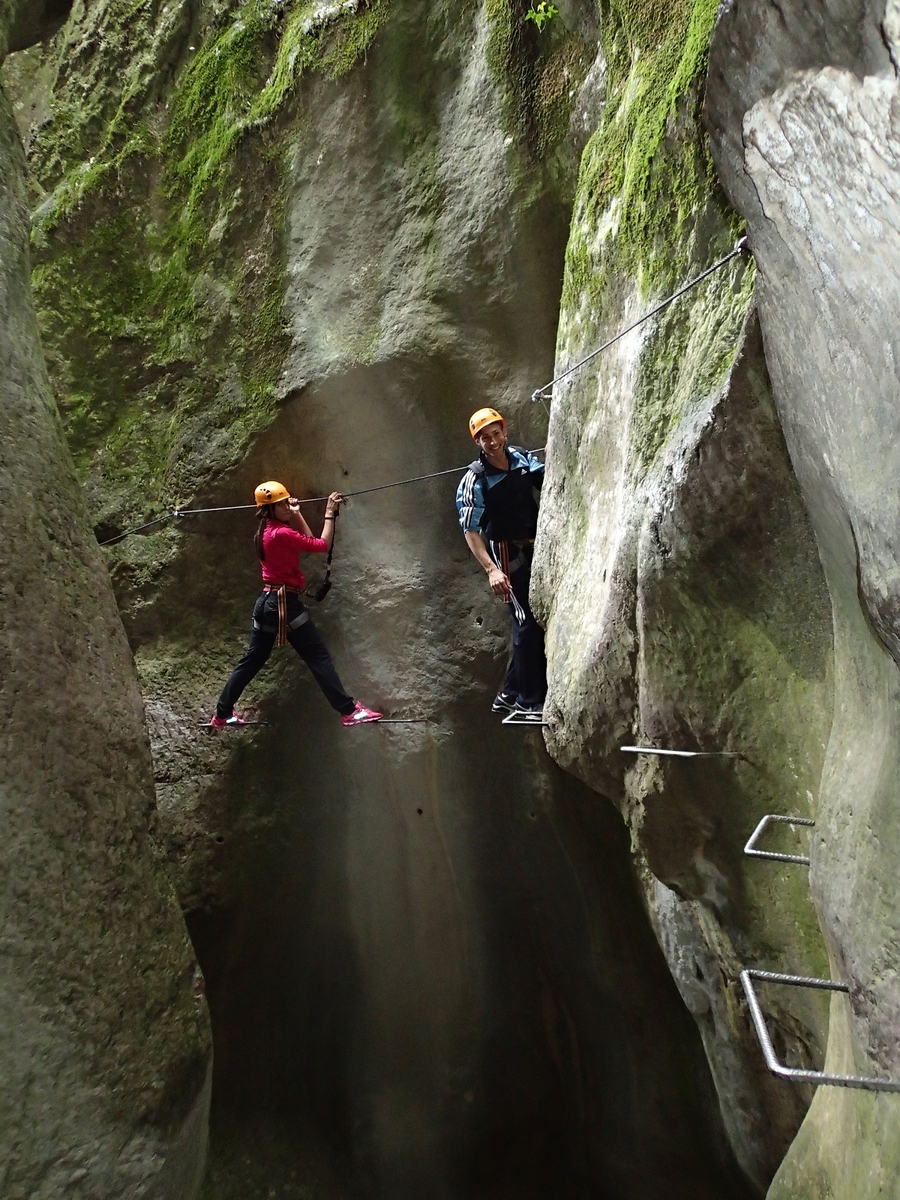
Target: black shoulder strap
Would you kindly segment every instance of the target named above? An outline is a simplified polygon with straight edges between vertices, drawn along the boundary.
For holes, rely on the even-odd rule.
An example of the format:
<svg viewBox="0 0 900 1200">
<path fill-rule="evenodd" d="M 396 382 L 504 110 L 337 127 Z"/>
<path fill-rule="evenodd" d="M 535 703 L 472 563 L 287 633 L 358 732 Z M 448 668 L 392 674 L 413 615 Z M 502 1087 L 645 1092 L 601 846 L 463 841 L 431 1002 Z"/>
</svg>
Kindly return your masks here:
<svg viewBox="0 0 900 1200">
<path fill-rule="evenodd" d="M 471 471 L 476 477 L 480 477 L 484 475 L 487 470 L 484 463 L 480 458 L 470 463 L 467 469 Z M 515 451 L 526 457 L 528 453 L 524 448 L 511 445 L 507 445 L 507 451 Z"/>
</svg>

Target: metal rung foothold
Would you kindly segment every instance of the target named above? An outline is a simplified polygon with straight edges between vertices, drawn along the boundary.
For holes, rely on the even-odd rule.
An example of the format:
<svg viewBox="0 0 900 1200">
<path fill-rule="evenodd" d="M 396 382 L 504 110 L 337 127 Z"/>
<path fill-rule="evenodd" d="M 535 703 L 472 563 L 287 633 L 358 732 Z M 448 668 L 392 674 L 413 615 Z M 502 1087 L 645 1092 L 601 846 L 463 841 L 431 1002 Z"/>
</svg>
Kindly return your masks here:
<svg viewBox="0 0 900 1200">
<path fill-rule="evenodd" d="M 256 720 L 246 720 L 237 725 L 212 726 L 211 722 L 199 722 L 197 727 L 204 728 L 214 728 L 220 730 L 227 730 L 232 731 L 255 726 L 261 726 L 268 725 L 268 722 Z"/>
<path fill-rule="evenodd" d="M 737 758 L 743 756 L 738 752 L 714 751 L 693 751 L 635 746 L 620 746 L 620 751 L 629 753 L 694 758 L 709 758 L 718 757 Z"/>
<path fill-rule="evenodd" d="M 536 719 L 524 716 L 516 712 L 512 712 L 502 720 L 502 724 L 507 725 L 528 726 L 537 728 L 549 726 L 549 722 L 542 718 Z"/>
<path fill-rule="evenodd" d="M 786 1067 L 778 1061 L 752 981 L 755 980 L 786 985 L 849 993 L 849 987 L 845 982 L 782 974 L 750 969 L 744 969 L 740 977 L 748 1002 L 752 1018 L 768 1069 L 777 1076 L 791 1081 L 885 1092 L 900 1092 L 900 1082 L 884 1079 L 839 1074 L 835 1075 L 819 1071 Z"/>
<path fill-rule="evenodd" d="M 792 825 L 815 826 L 815 821 L 810 819 L 774 814 L 767 814 L 761 820 L 744 847 L 744 853 L 750 856 L 780 861 L 809 865 L 810 861 L 809 856 L 783 854 L 776 852 L 755 849 L 757 841 L 769 824 L 775 822 Z"/>
</svg>

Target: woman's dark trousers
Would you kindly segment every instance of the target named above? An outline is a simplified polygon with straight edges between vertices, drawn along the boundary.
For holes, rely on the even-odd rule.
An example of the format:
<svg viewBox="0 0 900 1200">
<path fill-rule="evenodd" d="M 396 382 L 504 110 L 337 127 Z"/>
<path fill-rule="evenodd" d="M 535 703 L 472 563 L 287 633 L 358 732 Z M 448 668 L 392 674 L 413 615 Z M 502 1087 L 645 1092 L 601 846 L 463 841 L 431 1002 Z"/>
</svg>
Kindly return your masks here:
<svg viewBox="0 0 900 1200">
<path fill-rule="evenodd" d="M 345 716 L 354 710 L 355 700 L 346 693 L 320 634 L 313 624 L 305 607 L 296 595 L 287 594 L 287 640 L 309 668 L 329 703 L 338 712 Z M 277 593 L 262 593 L 254 607 L 252 628 L 248 649 L 235 667 L 221 694 L 216 707 L 216 716 L 226 719 L 232 715 L 235 704 L 246 687 L 265 665 L 275 644 L 278 626 Z"/>
</svg>

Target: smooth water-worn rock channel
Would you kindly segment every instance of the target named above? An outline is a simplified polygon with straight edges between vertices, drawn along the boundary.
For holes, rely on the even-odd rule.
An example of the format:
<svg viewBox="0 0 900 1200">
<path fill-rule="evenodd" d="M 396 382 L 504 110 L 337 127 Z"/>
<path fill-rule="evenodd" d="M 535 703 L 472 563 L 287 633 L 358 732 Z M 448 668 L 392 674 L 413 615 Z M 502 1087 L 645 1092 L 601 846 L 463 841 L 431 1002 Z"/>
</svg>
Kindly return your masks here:
<svg viewBox="0 0 900 1200">
<path fill-rule="evenodd" d="M 897 1095 L 783 1082 L 767 1072 L 738 977 L 744 966 L 847 981 L 847 995 L 765 986 L 759 992 L 777 1053 L 790 1066 L 900 1079 L 898 817 L 897 283 L 900 254 L 900 5 L 897 0 L 561 1 L 497 0 L 0 0 L 0 718 L 0 1196 L 5 1200 L 563 1200 L 900 1200 Z M 332 591 L 314 614 L 351 692 L 406 723 L 343 729 L 292 652 L 278 649 L 245 698 L 259 725 L 219 733 L 200 728 L 245 640 L 259 577 L 248 504 L 263 477 L 306 497 L 356 491 L 339 520 Z M 374 493 L 366 488 L 464 465 L 474 456 L 465 421 L 485 403 L 506 414 L 514 444 L 548 449 L 531 600 L 547 632 L 547 728 L 504 728 L 489 708 L 506 660 L 508 619 L 462 541 L 453 504 L 456 473 Z M 743 856 L 745 839 L 766 812 L 813 819 L 809 867 Z M 729 252 L 745 233 L 750 247 L 534 402 L 531 395 Z M 732 758 L 683 760 L 622 753 L 632 744 L 732 753 Z M 803 828 L 779 826 L 769 845 L 806 854 Z"/>
</svg>

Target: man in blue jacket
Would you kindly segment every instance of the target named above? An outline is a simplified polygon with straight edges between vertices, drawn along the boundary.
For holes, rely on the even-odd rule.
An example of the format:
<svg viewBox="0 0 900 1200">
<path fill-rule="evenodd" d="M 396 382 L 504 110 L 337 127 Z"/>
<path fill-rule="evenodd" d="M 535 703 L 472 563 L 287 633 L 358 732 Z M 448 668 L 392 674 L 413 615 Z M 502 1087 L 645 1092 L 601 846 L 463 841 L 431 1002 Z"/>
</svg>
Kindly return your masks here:
<svg viewBox="0 0 900 1200">
<path fill-rule="evenodd" d="M 512 713 L 540 722 L 547 688 L 544 634 L 531 611 L 528 597 L 538 513 L 537 493 L 543 484 L 544 465 L 528 451 L 508 445 L 505 419 L 493 408 L 483 408 L 474 413 L 469 422 L 470 432 L 480 451 L 478 459 L 469 466 L 458 487 L 456 501 L 460 523 L 473 556 L 487 573 L 490 589 L 509 604 L 513 623 L 513 658 L 504 684 L 491 705 L 494 712 Z"/>
</svg>

